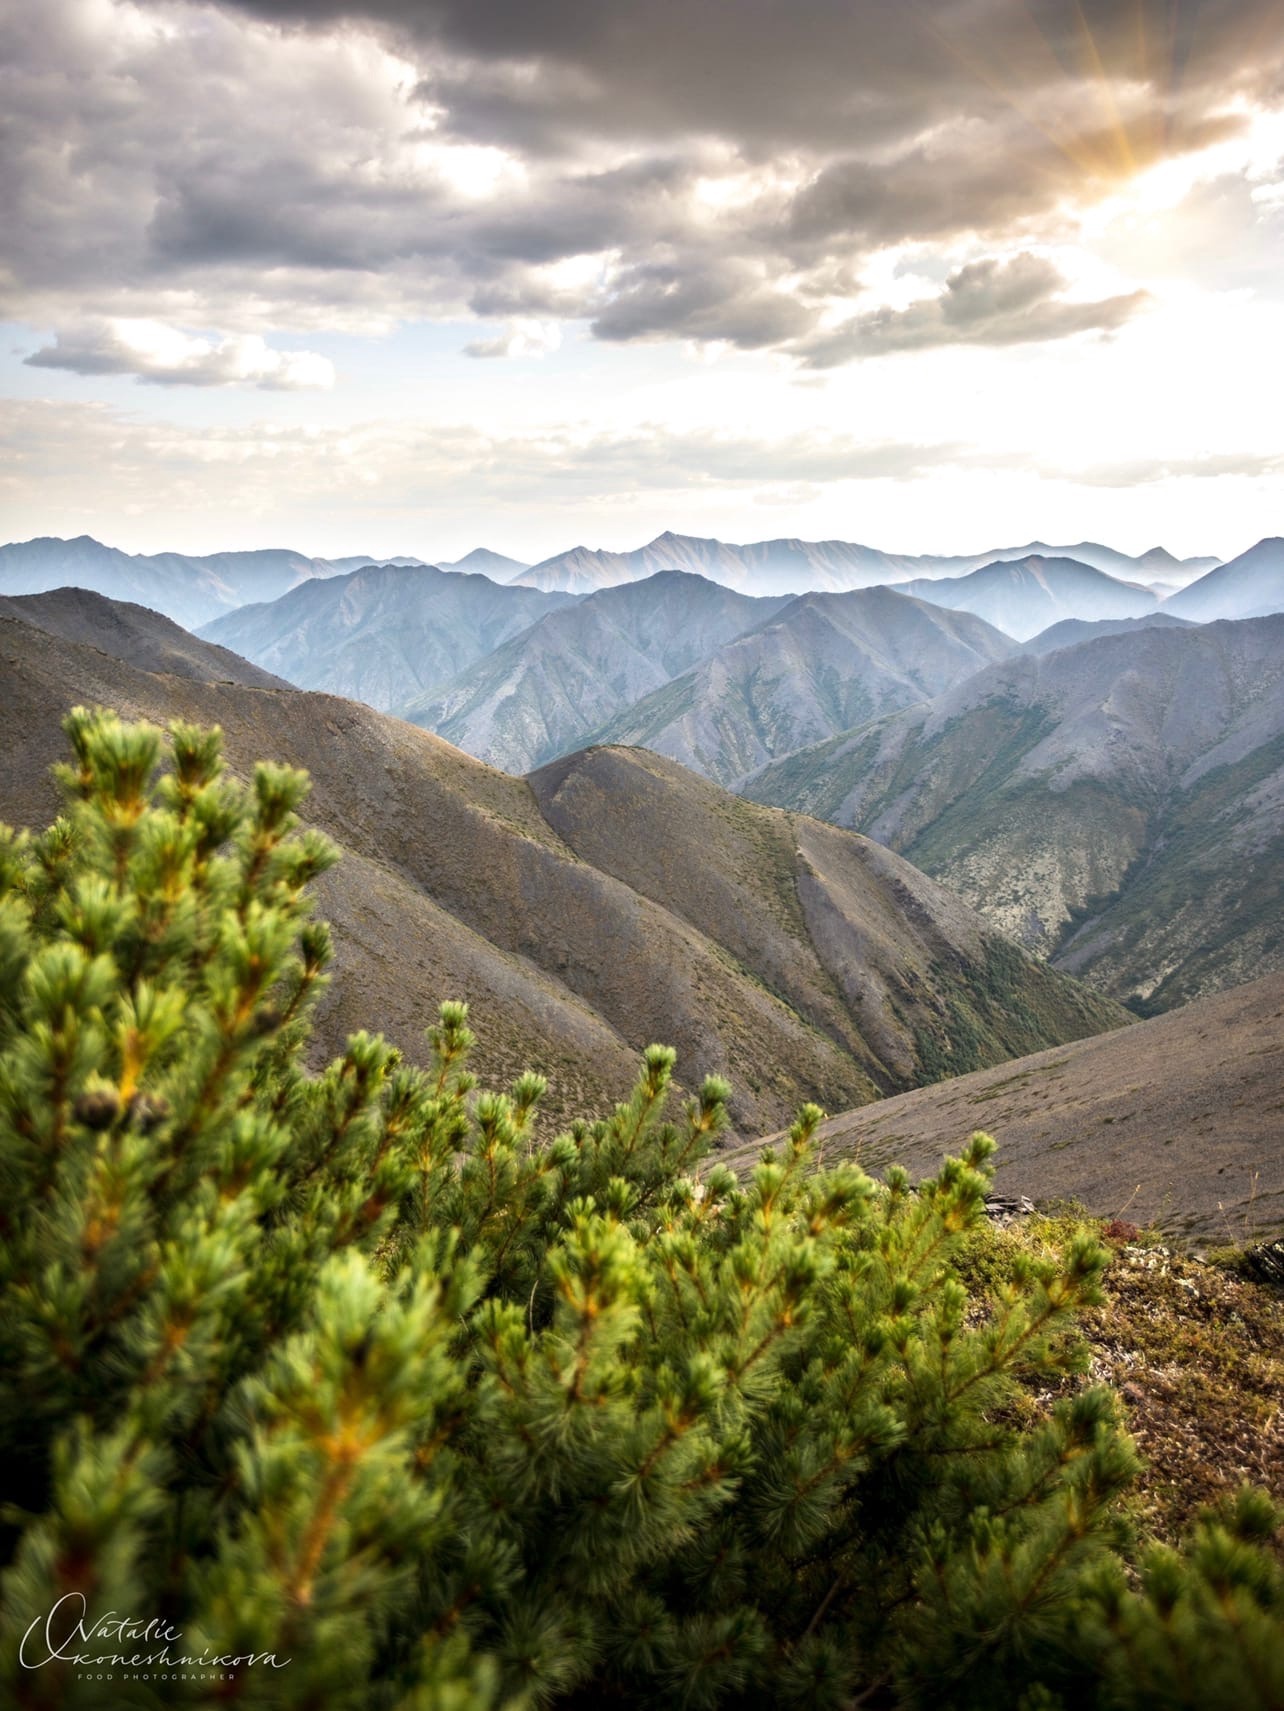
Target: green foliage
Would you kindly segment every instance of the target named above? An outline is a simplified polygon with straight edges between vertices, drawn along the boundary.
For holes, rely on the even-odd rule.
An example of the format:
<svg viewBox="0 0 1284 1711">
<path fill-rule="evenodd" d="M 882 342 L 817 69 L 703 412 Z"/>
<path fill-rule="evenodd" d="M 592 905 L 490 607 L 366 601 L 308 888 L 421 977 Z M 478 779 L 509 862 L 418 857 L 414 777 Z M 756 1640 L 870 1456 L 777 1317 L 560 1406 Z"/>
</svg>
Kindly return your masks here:
<svg viewBox="0 0 1284 1711">
<path fill-rule="evenodd" d="M 1096 1298 L 1105 1252 L 1085 1237 L 971 1302 L 953 1261 L 980 1215 L 993 1143 L 983 1136 L 917 1190 L 895 1170 L 880 1187 L 852 1166 L 812 1170 L 813 1106 L 744 1186 L 706 1155 L 725 1122 L 726 1085 L 711 1079 L 673 1116 L 671 1052 L 651 1046 L 628 1101 L 540 1147 L 532 1136 L 542 1078 L 528 1074 L 504 1095 L 473 1088 L 465 1006 L 443 1004 L 425 1071 L 365 1033 L 321 1072 L 308 1068 L 309 1014 L 325 983 L 330 939 L 309 916 L 305 885 L 334 859 L 325 840 L 296 826 L 304 777 L 266 765 L 242 788 L 222 774 L 217 734 L 173 726 L 165 774 L 160 733 L 79 709 L 69 719 L 68 816 L 43 835 L 0 840 L 0 1432 L 7 1502 L 0 1673 L 6 1702 L 29 1707 L 207 1704 L 460 1711 L 543 1706 L 1092 1706 L 1279 1704 L 1281 1577 L 1265 1545 L 1276 1517 L 1255 1498 L 1201 1532 L 1189 1556 L 1154 1552 L 1130 1584 L 1113 1502 L 1138 1465 L 1106 1391 L 1084 1389 L 1029 1431 L 1007 1423 L 1017 1382 L 1074 1368 L 1073 1315 Z"/>
</svg>

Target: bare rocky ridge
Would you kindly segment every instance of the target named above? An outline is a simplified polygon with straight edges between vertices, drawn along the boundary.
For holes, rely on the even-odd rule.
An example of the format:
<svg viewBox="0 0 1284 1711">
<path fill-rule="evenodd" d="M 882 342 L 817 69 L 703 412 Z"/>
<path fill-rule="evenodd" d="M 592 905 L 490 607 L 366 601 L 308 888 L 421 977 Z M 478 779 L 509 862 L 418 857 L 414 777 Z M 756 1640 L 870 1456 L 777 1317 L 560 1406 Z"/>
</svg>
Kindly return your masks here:
<svg viewBox="0 0 1284 1711">
<path fill-rule="evenodd" d="M 698 576 L 671 570 L 637 583 L 602 590 L 551 612 L 440 688 L 397 709 L 404 717 L 433 730 L 479 758 L 508 771 L 521 772 L 581 745 L 596 727 L 776 611 L 788 598 L 754 599 Z"/>
<path fill-rule="evenodd" d="M 1080 987 L 1028 961 L 929 881 L 867 841 L 748 805 L 659 760 L 651 771 L 635 757 L 583 757 L 556 786 L 506 777 L 417 728 L 339 698 L 222 682 L 222 658 L 211 650 L 210 680 L 151 672 L 10 617 L 0 617 L 1 706 L 6 754 L 0 811 L 15 824 L 46 824 L 57 804 L 47 767 L 64 752 L 58 721 L 74 701 L 112 706 L 125 716 L 221 724 L 231 765 L 243 775 L 264 756 L 306 766 L 314 779 L 308 815 L 350 855 L 322 885 L 320 907 L 335 925 L 339 973 L 323 1016 L 322 1043 L 330 1049 L 354 1023 L 381 1027 L 413 1053 L 442 996 L 469 1000 L 483 1041 L 479 1068 L 501 1078 L 535 1064 L 551 1075 L 553 1115 L 600 1106 L 630 1081 L 637 1050 L 656 1038 L 676 1045 L 687 1081 L 718 1071 L 733 1080 L 740 1129 L 758 1133 L 785 1120 L 802 1097 L 845 1106 L 920 1079 L 1116 1025 L 1122 1015 Z M 843 986 L 841 968 L 862 933 L 869 979 L 883 982 L 888 1013 L 872 1026 L 876 997 Z M 614 767 L 598 827 L 573 808 L 577 776 L 600 792 Z M 728 838 L 743 864 L 736 883 L 717 879 Z M 764 913 L 774 895 L 777 926 Z"/>
<path fill-rule="evenodd" d="M 0 598 L 0 616 L 16 619 L 65 641 L 89 645 L 141 669 L 204 681 L 223 681 L 261 688 L 287 688 L 288 684 L 231 651 L 196 639 L 187 630 L 150 608 L 118 601 L 78 588 L 63 588 L 42 594 Z"/>
<path fill-rule="evenodd" d="M 901 1162 L 916 1176 L 930 1174 L 978 1128 L 991 1132 L 999 1142 L 996 1188 L 1005 1194 L 1077 1200 L 1096 1216 L 1154 1224 L 1174 1237 L 1217 1245 L 1259 1241 L 1284 1233 L 1284 972 L 1278 972 L 1117 1033 L 1078 1042 L 833 1117 L 820 1128 L 818 1143 L 827 1164 L 852 1158 L 874 1173 Z M 728 1155 L 736 1168 L 749 1169 L 762 1148 L 748 1145 Z"/>
<path fill-rule="evenodd" d="M 937 876 L 1015 938 L 1119 998 L 1161 1009 L 1284 965 L 1284 615 L 1197 627 L 1148 627 L 998 664 L 929 704 L 865 726 L 765 769 L 744 786 L 747 795 L 862 830 Z"/>
<path fill-rule="evenodd" d="M 300 688 L 320 689 L 361 700 L 384 712 L 458 673 L 551 610 L 567 603 L 569 596 L 503 586 L 484 575 L 442 570 L 433 566 L 368 565 L 350 574 L 307 583 L 268 605 L 248 605 L 203 628 L 202 637 L 231 648 Z"/>
<path fill-rule="evenodd" d="M 1015 652 L 1015 643 L 982 620 L 878 587 L 839 594 L 805 594 L 795 599 L 667 685 L 622 710 L 593 733 L 592 741 L 639 745 L 677 760 L 730 788 L 768 762 L 867 719 L 926 700 Z"/>
</svg>

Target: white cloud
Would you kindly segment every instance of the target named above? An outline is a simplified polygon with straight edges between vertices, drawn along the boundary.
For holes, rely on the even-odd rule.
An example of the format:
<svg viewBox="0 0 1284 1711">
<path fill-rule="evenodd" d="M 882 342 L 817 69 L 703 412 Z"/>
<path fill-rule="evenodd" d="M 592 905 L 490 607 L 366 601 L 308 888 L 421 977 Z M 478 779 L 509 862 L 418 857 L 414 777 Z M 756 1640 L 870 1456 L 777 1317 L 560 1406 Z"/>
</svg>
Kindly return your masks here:
<svg viewBox="0 0 1284 1711">
<path fill-rule="evenodd" d="M 121 317 L 86 323 L 67 333 L 57 332 L 53 342 L 24 359 L 30 367 L 68 370 L 82 375 L 125 374 L 155 385 L 250 386 L 264 390 L 330 390 L 335 382 L 335 370 L 329 359 L 313 352 L 275 350 L 258 334 L 236 334 L 213 340 L 151 319 Z"/>
<path fill-rule="evenodd" d="M 476 358 L 541 358 L 557 350 L 561 344 L 561 330 L 555 323 L 529 318 L 518 318 L 511 322 L 506 333 L 491 339 L 473 341 L 463 346 L 465 355 Z"/>
</svg>

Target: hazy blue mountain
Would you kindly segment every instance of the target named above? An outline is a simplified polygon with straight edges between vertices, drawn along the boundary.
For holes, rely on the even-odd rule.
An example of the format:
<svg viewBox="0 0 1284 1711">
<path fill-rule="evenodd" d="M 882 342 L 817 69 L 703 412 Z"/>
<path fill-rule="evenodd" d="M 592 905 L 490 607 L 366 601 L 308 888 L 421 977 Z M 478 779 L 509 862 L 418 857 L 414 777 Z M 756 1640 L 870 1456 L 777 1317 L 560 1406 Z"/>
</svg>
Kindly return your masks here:
<svg viewBox="0 0 1284 1711">
<path fill-rule="evenodd" d="M 801 592 L 811 588 L 842 589 L 868 585 L 909 573 L 902 561 L 873 549 L 849 543 L 780 540 L 738 545 L 666 532 L 645 546 L 625 553 L 579 547 L 533 566 L 514 580 L 527 585 L 583 592 L 647 578 L 663 570 L 684 570 L 753 595 L 775 595 Z"/>
<path fill-rule="evenodd" d="M 780 608 L 790 597 L 750 598 L 702 577 L 668 570 L 642 581 L 601 590 L 549 613 L 446 684 L 401 706 L 401 713 L 503 770 L 521 772 L 580 745 L 596 727 Z"/>
<path fill-rule="evenodd" d="M 591 741 L 637 745 L 664 754 L 723 784 L 732 784 L 769 761 L 866 719 L 925 700 L 1014 652 L 1014 643 L 980 619 L 924 603 L 882 586 L 839 594 L 812 593 L 800 596 L 666 685 L 624 709 L 593 733 Z"/>
<path fill-rule="evenodd" d="M 1162 609 L 1136 618 L 1090 620 L 1082 619 L 1062 619 L 1036 634 L 1023 644 L 1021 652 L 1042 654 L 1108 635 L 1125 634 L 1149 627 L 1188 628 L 1191 623 Z"/>
<path fill-rule="evenodd" d="M 362 700 L 381 710 L 390 709 L 454 675 L 550 610 L 567 603 L 569 596 L 498 584 L 486 577 L 422 566 L 367 566 L 350 574 L 305 583 L 272 603 L 247 606 L 203 628 L 201 634 L 303 688 L 321 689 Z"/>
<path fill-rule="evenodd" d="M 920 579 L 899 586 L 901 592 L 955 609 L 973 612 L 1018 641 L 1025 641 L 1062 618 L 1098 619 L 1140 616 L 1157 608 L 1157 597 L 1143 586 L 1122 582 L 1092 567 L 1070 559 L 1034 556 L 1018 561 L 999 560 L 958 578 Z"/>
<path fill-rule="evenodd" d="M 1248 618 L 1284 611 L 1284 537 L 1268 537 L 1237 558 L 1222 565 L 1165 602 L 1165 610 L 1178 616 L 1202 622 L 1226 618 Z"/>
<path fill-rule="evenodd" d="M 334 574 L 331 563 L 284 549 L 218 553 L 200 557 L 171 553 L 135 556 L 107 546 L 87 535 L 68 540 L 46 537 L 0 547 L 0 595 L 39 593 L 70 585 L 156 609 L 190 629 L 246 602 L 272 600 L 304 581 Z"/>
<path fill-rule="evenodd" d="M 897 554 L 846 541 L 810 542 L 789 538 L 740 545 L 667 532 L 641 548 L 623 552 L 578 547 L 540 562 L 513 579 L 528 586 L 582 592 L 644 579 L 664 569 L 682 569 L 754 594 L 800 593 L 810 591 L 848 591 L 884 583 L 898 585 L 919 578 L 962 576 L 993 561 L 1034 558 L 1070 558 L 1113 575 L 1142 580 L 1158 576 L 1176 585 L 1191 579 L 1220 562 L 1215 559 L 1178 560 L 1161 547 L 1135 558 L 1091 542 L 1067 549 L 1036 543 L 967 555 Z"/>
<path fill-rule="evenodd" d="M 1284 619 L 1284 615 L 1195 626 L 1147 626 L 1041 655 L 1031 652 L 988 669 L 933 702 L 863 726 L 764 769 L 742 787 L 752 798 L 818 815 L 886 843 L 954 889 L 1018 941 L 1122 1000 L 1162 1008 L 1284 966 Z"/>
<path fill-rule="evenodd" d="M 332 567 L 334 571 L 345 573 L 370 565 L 381 565 L 410 566 L 421 565 L 428 562 L 416 557 L 403 555 L 386 558 L 370 554 L 343 555 L 322 561 Z"/>
<path fill-rule="evenodd" d="M 472 573 L 481 573 L 498 582 L 510 581 L 529 568 L 525 563 L 483 547 L 478 547 L 456 561 L 439 561 L 439 568 Z"/>
<path fill-rule="evenodd" d="M 1157 581 L 1166 586 L 1179 587 L 1201 576 L 1223 562 L 1215 557 L 1192 557 L 1180 559 L 1161 546 L 1154 547 L 1139 555 L 1129 555 L 1097 542 L 1080 542 L 1073 545 L 1051 545 L 1037 541 L 1022 547 L 1001 549 L 978 557 L 974 566 L 999 560 L 1023 559 L 1033 557 L 1070 559 L 1101 571 L 1118 580 L 1139 582 L 1151 586 Z"/>
</svg>

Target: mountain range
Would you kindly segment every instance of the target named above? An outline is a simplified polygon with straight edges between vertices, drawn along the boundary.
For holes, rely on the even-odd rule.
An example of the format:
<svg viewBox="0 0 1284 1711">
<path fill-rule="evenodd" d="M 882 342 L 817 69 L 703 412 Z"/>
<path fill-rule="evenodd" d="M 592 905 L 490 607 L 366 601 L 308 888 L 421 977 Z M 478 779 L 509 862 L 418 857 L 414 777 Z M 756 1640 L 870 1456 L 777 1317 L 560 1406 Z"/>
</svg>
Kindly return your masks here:
<svg viewBox="0 0 1284 1711">
<path fill-rule="evenodd" d="M 550 1120 L 603 1103 L 630 1080 L 638 1049 L 658 1038 L 675 1044 L 688 1085 L 709 1071 L 730 1076 L 741 1132 L 765 1132 L 810 1097 L 834 1109 L 1121 1024 L 1126 1014 L 1087 988 L 1023 955 L 967 906 L 893 853 L 842 829 L 740 800 L 667 760 L 638 751 L 601 749 L 562 760 L 524 780 L 499 773 L 424 730 L 333 696 L 234 680 L 222 651 L 181 635 L 161 616 L 132 608 L 106 623 L 99 603 L 84 594 L 80 626 L 100 626 L 98 646 L 76 638 L 67 599 L 13 601 L 0 615 L 0 721 L 6 742 L 0 813 L 15 824 L 44 825 L 57 807 L 47 768 L 64 749 L 58 723 L 74 701 L 111 706 L 125 716 L 221 725 L 231 766 L 243 776 L 264 756 L 306 766 L 314 782 L 307 816 L 341 845 L 345 859 L 319 886 L 320 909 L 335 925 L 338 973 L 323 1010 L 320 1044 L 330 1049 L 354 1026 L 379 1026 L 412 1054 L 441 997 L 468 999 L 481 1040 L 480 1071 L 503 1078 L 535 1064 L 553 1081 Z M 170 649 L 182 655 L 183 673 L 155 669 Z"/>
<path fill-rule="evenodd" d="M 641 582 L 607 588 L 554 610 L 447 682 L 404 703 L 397 711 L 503 770 L 523 772 L 583 743 L 603 723 L 780 610 L 790 597 L 753 598 L 689 573 L 667 570 Z M 572 599 L 521 588 L 526 598 Z"/>
<path fill-rule="evenodd" d="M 913 705 L 969 678 L 983 667 L 1015 652 L 1014 642 L 980 619 L 913 599 L 885 586 L 849 592 L 803 594 L 671 682 L 616 714 L 591 735 L 590 741 L 637 745 L 666 754 L 730 787 L 771 760 L 882 713 Z"/>
<path fill-rule="evenodd" d="M 316 688 L 359 699 L 382 711 L 396 707 L 451 676 L 570 600 L 568 595 L 500 585 L 487 576 L 422 565 L 367 565 L 350 573 L 305 582 L 268 604 L 246 605 L 202 627 L 201 636 L 240 653 L 302 688 Z"/>
<path fill-rule="evenodd" d="M 1096 638 L 1043 655 L 1028 653 L 985 669 L 954 690 L 769 765 L 743 786 L 747 795 L 862 830 L 944 881 L 1020 942 L 1140 1009 L 1160 1009 L 1284 965 L 1284 615 L 1194 627 L 1150 626 Z"/>
<path fill-rule="evenodd" d="M 770 599 L 746 597 L 690 573 L 660 572 L 643 582 L 603 589 L 549 615 L 442 687 L 398 710 L 495 766 L 519 772 L 586 743 L 619 743 L 653 749 L 727 785 L 777 756 L 879 713 L 918 702 L 1014 651 L 1012 642 L 979 620 L 912 600 L 886 588 Z M 230 639 L 227 623 L 207 633 Z"/>
<path fill-rule="evenodd" d="M 495 581 L 579 594 L 673 569 L 687 570 L 754 596 L 845 589 L 967 573 L 997 559 L 1065 556 L 1126 579 L 1179 587 L 1218 565 L 1215 559 L 1176 559 L 1160 547 L 1134 558 L 1093 542 L 1057 549 L 1037 543 L 967 556 L 892 554 L 850 542 L 770 541 L 741 546 L 666 532 L 630 554 L 577 548 L 533 565 L 480 546 L 459 559 L 434 561 L 436 568 L 485 574 Z M 84 587 L 116 599 L 136 600 L 194 629 L 239 606 L 273 600 L 301 582 L 350 572 L 372 563 L 407 567 L 429 562 L 418 556 L 347 555 L 316 558 L 287 548 L 195 555 L 175 553 L 128 554 L 85 535 L 68 540 L 46 537 L 0 546 L 0 595 L 45 592 L 61 586 Z"/>
<path fill-rule="evenodd" d="M 960 576 L 995 561 L 1035 556 L 1072 559 L 1112 575 L 1183 585 L 1220 564 L 1216 558 L 1177 559 L 1161 547 L 1134 558 L 1093 542 L 1071 547 L 1050 547 L 1038 542 L 970 555 L 898 555 L 847 541 L 810 542 L 792 538 L 740 544 L 665 532 L 643 547 L 625 553 L 579 546 L 524 569 L 514 580 L 528 586 L 583 593 L 629 581 L 642 581 L 662 570 L 682 569 L 752 594 L 842 591 L 925 578 Z"/>
<path fill-rule="evenodd" d="M 898 585 L 899 592 L 977 615 L 1018 641 L 1026 641 L 1057 622 L 1072 619 L 1095 621 L 1139 617 L 1153 612 L 1159 604 L 1156 594 L 1138 583 L 1126 582 L 1070 558 L 1031 556 L 1021 559 L 996 561 L 957 578 L 918 579 Z"/>
</svg>

